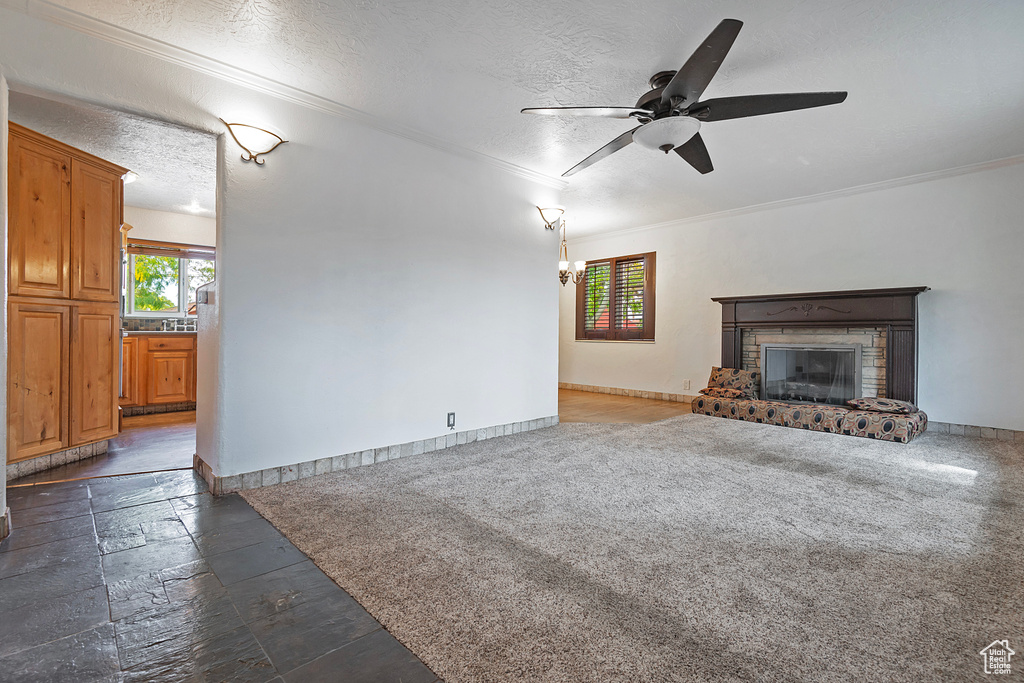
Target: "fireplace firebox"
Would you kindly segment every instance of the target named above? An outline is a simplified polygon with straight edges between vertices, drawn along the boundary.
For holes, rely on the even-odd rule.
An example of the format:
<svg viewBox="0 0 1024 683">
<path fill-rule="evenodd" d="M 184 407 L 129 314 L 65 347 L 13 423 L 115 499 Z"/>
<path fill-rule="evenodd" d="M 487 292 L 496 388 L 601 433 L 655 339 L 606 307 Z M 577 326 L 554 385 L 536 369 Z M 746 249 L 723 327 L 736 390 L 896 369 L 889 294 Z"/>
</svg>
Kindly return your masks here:
<svg viewBox="0 0 1024 683">
<path fill-rule="evenodd" d="M 862 348 L 860 344 L 766 344 L 761 344 L 761 397 L 765 399 L 804 403 L 843 405 L 850 399 L 859 397 L 861 393 Z"/>
</svg>

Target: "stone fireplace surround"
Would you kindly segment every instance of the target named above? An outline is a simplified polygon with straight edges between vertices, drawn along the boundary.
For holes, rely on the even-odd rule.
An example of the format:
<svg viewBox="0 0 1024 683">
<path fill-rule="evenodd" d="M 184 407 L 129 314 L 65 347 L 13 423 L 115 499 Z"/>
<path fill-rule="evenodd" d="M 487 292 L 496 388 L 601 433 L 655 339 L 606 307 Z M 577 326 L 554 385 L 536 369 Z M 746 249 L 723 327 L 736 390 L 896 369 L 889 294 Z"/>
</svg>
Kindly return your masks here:
<svg viewBox="0 0 1024 683">
<path fill-rule="evenodd" d="M 767 341 L 779 343 L 862 343 L 862 388 L 865 395 L 874 395 L 917 403 L 917 295 L 930 289 L 926 287 L 897 288 L 729 297 L 716 297 L 711 300 L 722 304 L 722 367 L 750 369 L 760 366 L 760 344 Z"/>
</svg>

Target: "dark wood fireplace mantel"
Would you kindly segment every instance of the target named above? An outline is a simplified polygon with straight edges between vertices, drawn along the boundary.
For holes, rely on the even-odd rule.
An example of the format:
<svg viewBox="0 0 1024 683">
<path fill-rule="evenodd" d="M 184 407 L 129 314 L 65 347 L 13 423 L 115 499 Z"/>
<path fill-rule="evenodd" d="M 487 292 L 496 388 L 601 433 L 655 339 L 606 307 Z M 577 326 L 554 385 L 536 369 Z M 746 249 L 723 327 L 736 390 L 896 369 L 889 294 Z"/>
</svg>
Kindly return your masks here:
<svg viewBox="0 0 1024 683">
<path fill-rule="evenodd" d="M 723 306 L 722 323 L 722 367 L 740 367 L 742 336 L 745 329 L 784 327 L 885 327 L 887 331 L 886 368 L 886 395 L 891 398 L 916 402 L 917 372 L 917 295 L 930 289 L 926 287 L 894 288 L 711 298 Z"/>
</svg>

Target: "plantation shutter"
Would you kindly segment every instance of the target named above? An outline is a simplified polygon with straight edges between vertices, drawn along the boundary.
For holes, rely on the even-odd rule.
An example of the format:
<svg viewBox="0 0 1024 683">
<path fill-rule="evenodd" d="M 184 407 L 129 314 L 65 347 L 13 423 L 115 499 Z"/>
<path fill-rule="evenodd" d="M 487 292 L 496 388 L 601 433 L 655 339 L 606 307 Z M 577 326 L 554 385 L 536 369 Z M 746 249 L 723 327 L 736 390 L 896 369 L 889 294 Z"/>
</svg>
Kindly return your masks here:
<svg viewBox="0 0 1024 683">
<path fill-rule="evenodd" d="M 611 303 L 610 299 L 611 289 L 611 262 L 602 263 L 588 263 L 585 271 L 586 275 L 585 280 L 581 287 L 585 289 L 584 325 L 586 330 L 611 330 Z"/>
<path fill-rule="evenodd" d="M 628 340 L 654 340 L 654 278 L 655 252 L 647 253 L 588 262 L 585 272 L 585 280 L 577 288 L 577 339 Z"/>
<path fill-rule="evenodd" d="M 616 279 L 615 283 L 616 299 L 616 315 L 617 327 L 623 329 L 637 329 L 643 327 L 644 317 L 644 258 L 640 258 L 616 261 Z"/>
</svg>

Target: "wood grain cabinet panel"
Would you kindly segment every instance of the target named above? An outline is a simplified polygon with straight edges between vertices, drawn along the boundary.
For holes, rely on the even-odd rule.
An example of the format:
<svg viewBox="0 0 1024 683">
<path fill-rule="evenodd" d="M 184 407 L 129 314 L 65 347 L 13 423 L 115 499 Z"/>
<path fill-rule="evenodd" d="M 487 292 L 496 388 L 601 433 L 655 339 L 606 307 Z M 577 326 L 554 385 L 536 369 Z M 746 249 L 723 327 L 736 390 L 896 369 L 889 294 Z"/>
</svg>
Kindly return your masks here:
<svg viewBox="0 0 1024 683">
<path fill-rule="evenodd" d="M 73 312 L 71 349 L 73 374 L 71 382 L 70 410 L 71 418 L 71 446 L 113 437 L 118 434 L 117 413 L 119 389 L 118 384 L 120 353 L 120 323 L 117 305 L 97 305 L 75 305 Z"/>
<path fill-rule="evenodd" d="M 147 336 L 147 350 L 151 351 L 160 350 L 193 350 L 195 343 L 195 337 L 191 336 L 173 337 Z"/>
<path fill-rule="evenodd" d="M 8 462 L 13 462 L 116 436 L 121 342 L 118 299 L 120 287 L 120 233 L 123 199 L 123 168 L 13 123 L 8 123 L 8 241 L 7 260 L 9 277 L 8 364 Z"/>
<path fill-rule="evenodd" d="M 120 406 L 133 406 L 139 403 L 139 382 L 138 359 L 139 339 L 129 337 L 122 340 L 122 362 L 121 391 L 119 399 Z"/>
<path fill-rule="evenodd" d="M 147 351 L 146 386 L 146 404 L 153 404 L 185 402 L 191 400 L 192 393 L 191 382 L 194 353 L 190 350 Z"/>
<path fill-rule="evenodd" d="M 11 303 L 9 307 L 8 388 L 8 462 L 14 462 L 68 447 L 68 388 L 69 366 L 70 307 L 66 305 Z"/>
<path fill-rule="evenodd" d="M 9 183 L 9 243 L 8 254 L 10 295 L 66 298 L 70 296 L 69 268 L 71 247 L 70 232 L 71 190 L 70 185 L 71 159 L 69 155 L 21 135 L 12 125 L 8 157 Z"/>
<path fill-rule="evenodd" d="M 72 298 L 80 300 L 117 302 L 119 293 L 120 236 L 122 193 L 123 184 L 118 173 L 75 159 L 72 161 L 71 204 L 72 268 Z"/>
</svg>

